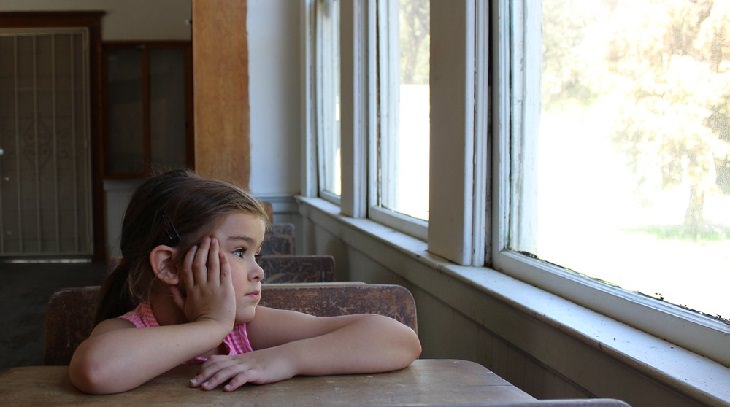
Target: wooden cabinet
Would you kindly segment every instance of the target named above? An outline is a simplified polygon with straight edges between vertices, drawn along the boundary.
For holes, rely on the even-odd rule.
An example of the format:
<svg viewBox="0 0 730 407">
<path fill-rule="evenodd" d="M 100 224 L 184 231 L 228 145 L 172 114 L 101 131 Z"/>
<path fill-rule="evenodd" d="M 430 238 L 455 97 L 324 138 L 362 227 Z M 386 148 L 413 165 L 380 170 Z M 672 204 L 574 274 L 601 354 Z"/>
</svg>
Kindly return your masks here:
<svg viewBox="0 0 730 407">
<path fill-rule="evenodd" d="M 191 42 L 120 42 L 116 43 L 105 43 L 103 47 L 104 78 L 103 85 L 104 123 L 104 161 L 105 177 L 114 179 L 143 177 L 157 170 L 193 167 L 192 78 Z"/>
</svg>

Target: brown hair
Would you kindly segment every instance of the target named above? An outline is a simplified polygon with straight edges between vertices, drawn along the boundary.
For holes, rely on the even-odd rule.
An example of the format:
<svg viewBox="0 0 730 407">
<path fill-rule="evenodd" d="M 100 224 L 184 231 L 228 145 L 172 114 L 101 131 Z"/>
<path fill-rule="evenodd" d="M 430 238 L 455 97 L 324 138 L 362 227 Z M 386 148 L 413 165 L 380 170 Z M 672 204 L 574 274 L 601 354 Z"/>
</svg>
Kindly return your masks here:
<svg viewBox="0 0 730 407">
<path fill-rule="evenodd" d="M 260 217 L 268 226 L 269 220 L 263 205 L 250 194 L 227 182 L 202 178 L 189 170 L 172 170 L 149 178 L 137 188 L 130 200 L 123 219 L 120 246 L 123 258 L 102 285 L 96 317 L 97 323 L 105 319 L 117 317 L 134 308 L 139 302 L 147 301 L 155 277 L 149 262 L 149 254 L 153 248 L 161 244 L 177 248 L 180 253 L 185 253 L 207 233 L 211 231 L 222 217 L 234 212 L 248 213 Z"/>
</svg>

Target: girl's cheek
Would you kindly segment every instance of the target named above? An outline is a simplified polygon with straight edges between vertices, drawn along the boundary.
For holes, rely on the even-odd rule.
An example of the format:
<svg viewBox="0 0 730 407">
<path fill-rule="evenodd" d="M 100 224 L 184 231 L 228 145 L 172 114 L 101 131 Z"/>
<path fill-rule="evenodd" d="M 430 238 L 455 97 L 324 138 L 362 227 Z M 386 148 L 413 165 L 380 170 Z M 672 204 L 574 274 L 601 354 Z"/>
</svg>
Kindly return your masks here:
<svg viewBox="0 0 730 407">
<path fill-rule="evenodd" d="M 232 269 L 232 283 L 234 287 L 234 290 L 237 296 L 245 294 L 244 289 L 245 291 L 245 277 L 244 279 L 245 271 L 240 267 L 236 267 Z"/>
</svg>

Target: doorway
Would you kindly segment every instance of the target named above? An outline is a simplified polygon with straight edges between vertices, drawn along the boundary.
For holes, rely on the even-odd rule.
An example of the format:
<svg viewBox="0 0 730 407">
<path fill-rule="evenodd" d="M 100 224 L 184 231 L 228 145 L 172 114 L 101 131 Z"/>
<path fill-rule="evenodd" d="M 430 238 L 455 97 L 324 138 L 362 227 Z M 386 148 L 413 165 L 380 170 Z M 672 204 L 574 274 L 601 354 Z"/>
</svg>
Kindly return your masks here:
<svg viewBox="0 0 730 407">
<path fill-rule="evenodd" d="M 49 25 L 50 19 L 45 17 L 37 26 L 28 26 L 0 29 L 0 145 L 0 259 L 103 259 L 103 232 L 103 223 L 95 221 L 100 217 L 98 200 L 95 149 L 95 110 L 94 82 L 98 75 L 94 58 L 98 58 L 98 52 L 94 53 L 93 31 L 84 26 Z M 29 19 L 27 13 L 23 13 L 17 21 Z M 4 22 L 9 16 L 3 15 L 0 22 Z"/>
</svg>

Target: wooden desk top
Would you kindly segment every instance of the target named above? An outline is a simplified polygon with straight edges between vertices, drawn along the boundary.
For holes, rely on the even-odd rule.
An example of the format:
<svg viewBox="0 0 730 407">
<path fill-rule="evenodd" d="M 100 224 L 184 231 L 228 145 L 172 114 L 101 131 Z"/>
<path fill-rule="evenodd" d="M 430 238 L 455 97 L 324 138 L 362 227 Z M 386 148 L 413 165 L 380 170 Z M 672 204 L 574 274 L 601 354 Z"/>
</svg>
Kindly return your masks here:
<svg viewBox="0 0 730 407">
<path fill-rule="evenodd" d="M 145 406 L 198 406 L 207 405 L 224 406 L 340 406 L 446 405 L 453 406 L 461 405 L 531 401 L 532 397 L 482 366 L 472 362 L 461 360 L 419 359 L 408 368 L 390 373 L 309 377 L 296 377 L 290 380 L 264 385 L 246 385 L 233 393 L 220 390 L 204 391 L 188 387 L 188 381 L 196 370 L 197 366 L 181 366 L 134 390 L 120 394 L 103 396 L 85 395 L 73 388 L 68 379 L 66 366 L 34 366 L 13 368 L 0 372 L 0 401 L 3 405 L 40 407 L 49 406 L 102 406 L 107 407 L 136 405 Z"/>
</svg>

